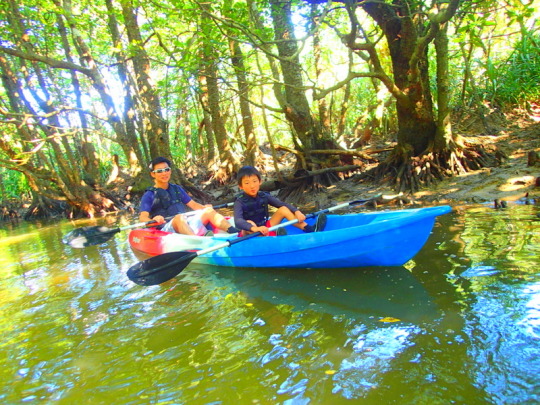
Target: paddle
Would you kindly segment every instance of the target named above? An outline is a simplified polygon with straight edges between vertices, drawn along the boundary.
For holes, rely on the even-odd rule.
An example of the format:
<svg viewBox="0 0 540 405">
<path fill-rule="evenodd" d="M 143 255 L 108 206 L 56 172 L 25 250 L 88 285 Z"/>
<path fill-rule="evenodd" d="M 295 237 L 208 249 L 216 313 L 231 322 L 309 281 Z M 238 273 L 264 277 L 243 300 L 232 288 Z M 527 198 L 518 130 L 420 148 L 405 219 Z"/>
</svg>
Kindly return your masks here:
<svg viewBox="0 0 540 405">
<path fill-rule="evenodd" d="M 101 244 L 107 241 L 115 234 L 122 231 L 135 228 L 157 225 L 156 221 L 150 220 L 152 221 L 142 222 L 135 224 L 111 229 L 107 227 L 103 226 L 82 227 L 74 230 L 65 235 L 62 242 L 74 248 L 83 248 L 89 246 Z M 234 202 L 218 205 L 212 207 L 216 209 L 233 206 Z M 175 216 L 165 217 L 165 221 L 171 220 Z M 190 214 L 190 212 L 185 214 Z"/>
<path fill-rule="evenodd" d="M 171 252 L 152 257 L 136 264 L 130 267 L 127 273 L 128 278 L 137 284 L 144 286 L 148 286 L 160 284 L 171 279 L 180 273 L 191 261 L 197 257 L 244 241 L 262 235 L 259 231 L 239 238 L 228 240 L 221 244 L 197 251 L 183 251 Z M 373 199 L 359 200 L 340 204 L 314 213 L 306 215 L 306 218 L 312 218 L 322 214 L 337 210 L 348 206 L 364 204 Z M 299 222 L 295 219 L 268 228 L 271 231 Z"/>
</svg>

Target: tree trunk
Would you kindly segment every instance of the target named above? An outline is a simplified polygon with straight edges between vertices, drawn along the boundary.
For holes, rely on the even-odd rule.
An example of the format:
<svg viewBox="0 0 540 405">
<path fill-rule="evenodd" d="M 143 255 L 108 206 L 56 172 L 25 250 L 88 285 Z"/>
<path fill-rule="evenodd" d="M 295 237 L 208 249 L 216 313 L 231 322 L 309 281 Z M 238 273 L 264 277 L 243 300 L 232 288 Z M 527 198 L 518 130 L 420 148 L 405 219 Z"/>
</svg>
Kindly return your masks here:
<svg viewBox="0 0 540 405">
<path fill-rule="evenodd" d="M 271 131 L 269 125 L 266 110 L 264 107 L 265 104 L 264 99 L 264 91 L 263 86 L 259 87 L 260 97 L 260 103 L 262 107 L 261 111 L 261 115 L 263 120 L 263 124 L 267 137 L 272 157 L 273 166 L 277 175 L 278 179 L 282 179 L 282 174 L 279 168 L 278 161 L 276 150 Z"/>
<path fill-rule="evenodd" d="M 204 130 L 207 146 L 206 151 L 206 159 L 209 167 L 211 167 L 215 164 L 216 158 L 215 149 L 215 140 L 210 111 L 208 86 L 207 84 L 208 80 L 204 72 L 204 68 L 201 66 L 199 77 L 198 75 L 199 89 L 200 89 L 199 96 L 200 103 L 203 111 L 203 116 L 201 124 L 199 127 L 199 132 Z"/>
<path fill-rule="evenodd" d="M 117 70 L 124 94 L 123 101 L 124 107 L 122 113 L 123 120 L 125 127 L 125 139 L 130 148 L 123 146 L 125 152 L 129 153 L 127 156 L 129 171 L 133 174 L 137 174 L 138 170 L 132 170 L 137 167 L 137 160 L 144 167 L 153 158 L 149 150 L 148 144 L 148 140 L 143 137 L 139 140 L 137 136 L 136 124 L 137 116 L 133 93 L 131 89 L 136 86 L 131 86 L 130 79 L 127 67 L 125 63 L 126 59 L 124 52 L 120 52 L 122 45 L 121 37 L 116 16 L 116 10 L 111 0 L 105 0 L 108 12 L 108 18 L 107 22 L 114 48 L 119 51 L 114 52 L 117 62 Z M 138 144 L 140 147 L 133 146 Z M 138 126 L 142 128 L 143 124 Z"/>
<path fill-rule="evenodd" d="M 366 2 L 360 6 L 376 21 L 386 38 L 392 62 L 394 82 L 382 71 L 374 48 L 368 44 L 363 47 L 369 50 L 371 58 L 376 64 L 377 75 L 396 99 L 396 106 L 398 121 L 398 144 L 388 160 L 376 168 L 376 178 L 386 178 L 400 190 L 417 190 L 421 184 L 428 184 L 435 179 L 441 179 L 451 173 L 461 172 L 484 166 L 490 156 L 480 147 L 472 146 L 468 148 L 457 145 L 450 126 L 448 106 L 448 52 L 446 24 L 455 14 L 460 0 L 451 0 L 446 3 L 437 3 L 428 14 L 422 17 L 421 8 L 413 9 L 409 1 L 395 0 L 392 5 L 382 2 Z M 428 46 L 434 40 L 437 53 L 437 75 L 439 115 L 435 117 L 429 83 Z M 359 22 L 351 20 L 352 25 Z"/>
<path fill-rule="evenodd" d="M 206 66 L 208 90 L 210 114 L 212 121 L 212 126 L 220 159 L 220 169 L 216 177 L 218 181 L 225 182 L 232 174 L 238 170 L 239 165 L 234 156 L 231 149 L 220 105 L 219 88 L 217 78 L 218 71 L 217 71 L 214 60 L 210 60 Z"/>
<path fill-rule="evenodd" d="M 301 142 L 301 147 L 308 151 L 317 146 L 317 141 L 321 138 L 320 129 L 313 118 L 305 92 L 305 88 L 303 83 L 301 66 L 299 60 L 299 54 L 294 31 L 294 26 L 291 20 L 291 1 L 270 0 L 271 8 L 271 14 L 275 32 L 275 38 L 280 58 L 281 71 L 285 85 L 285 103 L 284 108 L 286 117 L 290 121 L 298 136 Z"/>
<path fill-rule="evenodd" d="M 158 156 L 171 156 L 167 121 L 163 119 L 161 105 L 159 97 L 154 85 L 151 80 L 150 75 L 151 68 L 150 64 L 150 60 L 143 46 L 143 42 L 135 13 L 130 0 L 121 0 L 122 12 L 126 30 L 132 52 L 132 60 L 141 106 L 141 113 L 143 117 L 144 132 L 143 137 L 147 139 L 148 141 L 151 158 Z"/>
<path fill-rule="evenodd" d="M 92 76 L 96 75 L 97 70 L 88 69 L 75 65 L 71 61 L 61 62 L 35 53 L 33 44 L 28 43 L 28 37 L 24 36 L 15 40 L 19 47 L 10 49 L 7 53 L 19 58 L 17 63 L 25 69 L 19 69 L 19 73 L 26 81 L 26 88 L 18 79 L 8 60 L 1 55 L 0 66 L 4 88 L 7 94 L 11 111 L 15 112 L 13 123 L 16 135 L 12 141 L 2 140 L 0 147 L 13 163 L 9 169 L 21 172 L 27 180 L 34 197 L 35 206 L 26 214 L 44 216 L 58 214 L 57 210 L 70 211 L 89 216 L 93 216 L 97 212 L 116 210 L 115 203 L 103 197 L 89 186 L 99 186 L 97 182 L 98 176 L 85 176 L 83 167 L 77 166 L 81 159 L 75 156 L 72 145 L 68 140 L 69 131 L 64 128 L 64 123 L 58 118 L 60 113 L 51 102 L 50 85 L 44 78 L 43 66 L 63 65 L 73 67 L 72 71 L 80 70 Z M 22 29 L 21 22 L 25 20 L 18 17 L 17 7 L 11 2 L 13 14 L 8 15 L 15 18 L 10 27 L 15 31 Z M 59 24 L 60 34 L 60 38 L 66 38 L 63 24 Z M 82 144 L 79 152 L 81 156 L 92 156 L 84 152 Z M 35 82 L 30 80 L 30 76 L 39 78 Z M 73 81 L 73 86 L 76 90 L 78 82 Z M 94 160 L 88 163 L 99 167 Z M 34 83 L 40 85 L 39 89 L 34 87 Z M 38 120 L 31 117 L 42 116 Z M 68 54 L 70 49 L 63 49 Z M 38 60 L 45 63 L 39 65 Z M 29 117 L 21 120 L 24 115 Z"/>
<path fill-rule="evenodd" d="M 322 50 L 321 48 L 320 31 L 316 29 L 313 36 L 313 46 L 314 62 L 316 82 L 318 85 L 321 81 L 322 69 L 321 62 L 322 64 L 321 57 Z M 319 125 L 323 133 L 330 134 L 331 132 L 331 120 L 326 98 L 317 99 L 319 116 Z M 317 16 L 313 20 L 313 25 L 319 25 L 320 22 Z M 315 15 L 316 7 L 312 4 L 312 15 Z"/>
<path fill-rule="evenodd" d="M 438 107 L 437 124 L 437 129 L 434 141 L 434 148 L 439 151 L 443 151 L 450 147 L 453 137 L 449 104 L 450 95 L 448 49 L 447 24 L 444 24 L 441 29 L 437 34 L 435 40 L 437 67 L 437 103 Z"/>
<path fill-rule="evenodd" d="M 220 104 L 220 93 L 218 83 L 218 73 L 216 55 L 216 51 L 209 40 L 203 46 L 201 52 L 201 57 L 204 75 L 206 77 L 206 81 L 208 92 L 208 106 L 212 121 L 212 125 L 220 160 L 220 168 L 214 177 L 217 181 L 222 183 L 227 181 L 239 168 L 239 163 L 234 156 L 231 149 Z M 204 11 L 201 17 L 201 28 L 203 32 L 211 32 L 209 17 Z M 206 9 L 209 5 L 202 5 Z"/>
<path fill-rule="evenodd" d="M 239 95 L 239 101 L 242 118 L 243 129 L 245 138 L 245 156 L 244 163 L 253 166 L 255 163 L 255 158 L 259 151 L 254 131 L 253 120 L 249 103 L 249 98 L 248 85 L 245 72 L 244 58 L 238 42 L 231 39 L 229 39 L 229 46 L 231 54 L 231 60 L 238 81 Z"/>
<path fill-rule="evenodd" d="M 75 69 L 68 67 L 68 69 L 73 71 L 77 70 L 83 72 L 91 79 L 94 87 L 99 94 L 104 108 L 107 113 L 108 121 L 113 129 L 124 152 L 131 168 L 137 168 L 139 164 L 132 140 L 127 137 L 124 125 L 118 116 L 113 98 L 109 92 L 107 84 L 100 72 L 89 48 L 82 37 L 79 29 L 75 21 L 71 7 L 71 2 L 67 1 L 61 4 L 58 0 L 54 0 L 56 5 L 64 11 L 63 16 L 66 20 L 70 28 L 80 59 L 88 68 L 84 70 L 82 67 Z"/>
<path fill-rule="evenodd" d="M 365 3 L 361 6 L 377 23 L 383 31 L 387 41 L 391 57 L 395 84 L 399 91 L 391 89 L 396 97 L 396 107 L 399 127 L 398 132 L 398 148 L 409 151 L 412 156 L 418 156 L 425 152 L 432 143 L 435 137 L 437 129 L 437 123 L 433 111 L 432 97 L 429 82 L 428 59 L 427 55 L 428 45 L 433 40 L 441 25 L 445 23 L 455 14 L 459 1 L 452 0 L 444 12 L 440 12 L 436 17 L 432 17 L 426 27 L 421 25 L 423 21 L 415 17 L 407 1 L 397 0 L 392 5 L 385 3 Z"/>
<path fill-rule="evenodd" d="M 257 4 L 254 0 L 247 0 L 250 18 L 257 31 L 261 33 L 262 40 L 260 47 L 266 54 L 272 75 L 271 78 L 272 86 L 275 98 L 282 109 L 285 110 L 286 103 L 283 86 L 280 79 L 280 74 L 278 66 L 273 55 L 272 49 L 270 45 L 272 38 L 268 35 L 264 35 L 267 33 L 261 11 L 258 9 Z M 263 70 L 259 74 L 264 75 Z"/>
<path fill-rule="evenodd" d="M 436 128 L 435 118 L 433 112 L 432 98 L 429 83 L 427 56 L 427 49 L 417 50 L 417 36 L 413 27 L 403 23 L 402 27 L 393 27 L 385 32 L 389 46 L 396 87 L 400 89 L 403 96 L 396 99 L 396 108 L 399 125 L 398 134 L 398 146 L 411 146 L 413 156 L 417 156 L 424 152 L 434 137 Z M 410 66 L 413 52 L 419 52 L 417 66 Z"/>
<path fill-rule="evenodd" d="M 349 105 L 349 101 L 351 93 L 351 80 L 345 86 L 342 103 L 339 112 L 338 124 L 336 134 L 338 139 L 342 138 L 347 141 L 345 134 L 346 120 Z M 349 58 L 352 59 L 352 52 L 353 51 L 349 50 Z"/>
<path fill-rule="evenodd" d="M 88 127 L 89 127 L 86 115 L 82 112 L 83 108 L 81 85 L 76 72 L 70 70 L 71 81 L 76 99 L 76 104 L 79 109 L 78 116 L 81 123 L 81 135 L 77 134 L 73 137 L 76 144 L 79 155 L 78 160 L 70 156 L 70 161 L 75 162 L 79 161 L 82 163 L 83 177 L 90 179 L 90 183 L 92 182 L 96 183 L 100 181 L 99 160 L 95 147 L 89 138 Z M 62 43 L 66 58 L 69 62 L 74 63 L 74 62 L 66 28 L 64 22 L 60 16 L 57 16 L 57 22 L 60 35 L 62 39 Z M 70 150 L 69 145 L 66 145 L 66 151 Z"/>
<path fill-rule="evenodd" d="M 196 174 L 193 170 L 193 164 L 195 159 L 195 155 L 193 150 L 192 135 L 192 130 L 190 121 L 188 108 L 183 104 L 183 100 L 180 99 L 177 106 L 176 113 L 175 129 L 173 142 L 176 146 L 176 148 L 184 148 L 185 152 L 185 157 L 182 163 L 185 173 L 192 172 L 187 175 L 190 177 Z M 182 137 L 184 140 L 183 144 L 181 141 Z"/>
</svg>

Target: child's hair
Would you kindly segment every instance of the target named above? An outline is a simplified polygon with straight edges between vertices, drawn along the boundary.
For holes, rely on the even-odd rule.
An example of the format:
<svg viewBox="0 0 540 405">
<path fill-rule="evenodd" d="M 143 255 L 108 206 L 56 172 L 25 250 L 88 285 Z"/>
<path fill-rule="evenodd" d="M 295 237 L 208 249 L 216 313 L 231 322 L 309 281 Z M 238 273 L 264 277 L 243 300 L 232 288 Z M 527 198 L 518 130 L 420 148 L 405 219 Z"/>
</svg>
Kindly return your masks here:
<svg viewBox="0 0 540 405">
<path fill-rule="evenodd" d="M 261 180 L 261 175 L 260 173 L 255 167 L 251 166 L 244 166 L 238 170 L 237 179 L 239 185 L 241 185 L 243 177 L 248 177 L 253 175 L 257 176 L 258 179 Z"/>
</svg>

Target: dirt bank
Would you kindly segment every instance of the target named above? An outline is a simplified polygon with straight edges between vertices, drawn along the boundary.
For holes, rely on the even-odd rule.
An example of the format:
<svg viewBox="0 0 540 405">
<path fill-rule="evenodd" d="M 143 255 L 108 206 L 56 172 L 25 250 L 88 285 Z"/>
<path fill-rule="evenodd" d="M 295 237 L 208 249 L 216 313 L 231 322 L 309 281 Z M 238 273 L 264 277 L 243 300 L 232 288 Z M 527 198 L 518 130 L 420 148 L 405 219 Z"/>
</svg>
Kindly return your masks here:
<svg viewBox="0 0 540 405">
<path fill-rule="evenodd" d="M 540 117 L 530 116 L 519 116 L 504 120 L 505 125 L 500 125 L 493 129 L 498 135 L 480 135 L 473 137 L 485 143 L 492 143 L 507 156 L 500 166 L 487 168 L 452 177 L 412 194 L 401 196 L 413 204 L 424 205 L 438 203 L 456 205 L 492 202 L 496 200 L 511 201 L 525 201 L 526 195 L 531 203 L 533 199 L 540 204 L 540 185 L 536 185 L 540 178 L 540 162 L 536 161 L 533 165 L 529 165 L 529 156 L 531 152 L 540 155 Z M 328 189 L 328 201 L 334 201 L 352 198 L 367 197 L 380 193 L 387 196 L 396 195 L 393 190 L 384 186 L 360 184 L 355 183 L 354 178 L 339 183 Z M 324 201 L 319 201 L 319 205 L 324 204 Z"/>
</svg>

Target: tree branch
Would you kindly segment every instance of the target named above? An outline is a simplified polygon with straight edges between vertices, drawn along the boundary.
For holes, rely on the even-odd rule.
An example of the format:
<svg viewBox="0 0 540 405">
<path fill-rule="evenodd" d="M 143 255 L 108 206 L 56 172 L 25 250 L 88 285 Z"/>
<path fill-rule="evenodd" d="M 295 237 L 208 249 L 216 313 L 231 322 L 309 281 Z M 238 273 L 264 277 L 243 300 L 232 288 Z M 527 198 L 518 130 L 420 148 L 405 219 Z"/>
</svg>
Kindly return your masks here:
<svg viewBox="0 0 540 405">
<path fill-rule="evenodd" d="M 95 73 L 92 69 L 86 68 L 76 64 L 70 62 L 58 60 L 41 55 L 31 51 L 24 52 L 19 50 L 0 46 L 0 52 L 1 52 L 27 60 L 31 61 L 35 61 L 42 62 L 54 68 L 66 69 L 67 70 L 77 71 L 89 77 L 94 78 Z"/>
</svg>

